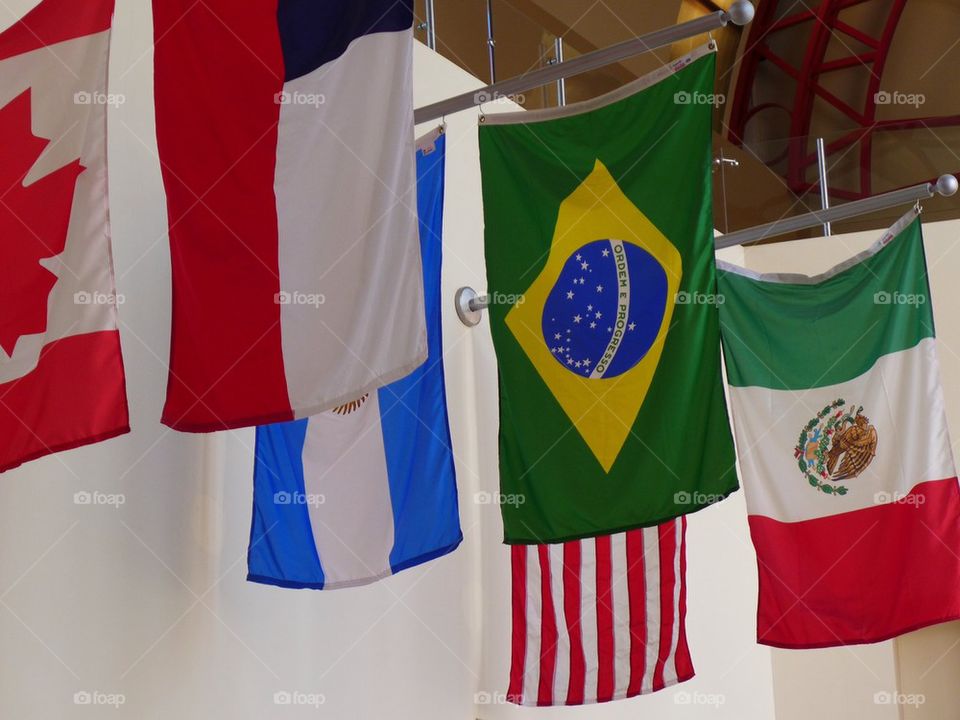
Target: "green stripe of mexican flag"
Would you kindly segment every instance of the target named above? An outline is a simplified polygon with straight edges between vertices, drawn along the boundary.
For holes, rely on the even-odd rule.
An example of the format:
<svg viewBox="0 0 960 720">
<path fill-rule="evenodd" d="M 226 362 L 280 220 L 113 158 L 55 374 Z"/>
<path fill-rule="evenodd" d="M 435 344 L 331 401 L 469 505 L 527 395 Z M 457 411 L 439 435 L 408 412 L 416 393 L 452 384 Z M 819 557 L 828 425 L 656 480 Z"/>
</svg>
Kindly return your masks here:
<svg viewBox="0 0 960 720">
<path fill-rule="evenodd" d="M 913 210 L 868 250 L 820 276 L 762 275 L 718 262 L 721 326 L 737 450 L 760 575 L 758 638 L 762 643 L 786 647 L 814 647 L 875 641 L 960 615 L 960 498 L 944 410 L 920 223 Z"/>
<path fill-rule="evenodd" d="M 754 274 L 720 262 L 724 303 L 722 314 L 728 318 L 723 338 L 726 349 L 727 375 L 730 386 L 759 386 L 780 390 L 813 388 L 845 382 L 866 373 L 881 356 L 915 347 L 921 339 L 935 336 L 919 222 L 912 214 L 897 243 L 890 243 L 901 227 L 895 226 L 867 251 L 820 276 Z"/>
</svg>

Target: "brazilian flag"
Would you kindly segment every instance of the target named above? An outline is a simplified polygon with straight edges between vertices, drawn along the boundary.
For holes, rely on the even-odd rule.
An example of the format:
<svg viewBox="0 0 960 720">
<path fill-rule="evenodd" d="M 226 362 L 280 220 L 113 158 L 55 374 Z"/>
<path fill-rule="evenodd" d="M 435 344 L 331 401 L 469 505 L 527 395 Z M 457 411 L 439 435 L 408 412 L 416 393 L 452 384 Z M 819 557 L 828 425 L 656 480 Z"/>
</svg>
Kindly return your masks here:
<svg viewBox="0 0 960 720">
<path fill-rule="evenodd" d="M 658 524 L 715 502 L 738 488 L 734 452 L 722 387 L 711 202 L 711 129 L 715 52 L 707 46 L 612 94 L 564 108 L 485 117 L 479 131 L 485 220 L 485 244 L 491 329 L 499 366 L 501 503 L 507 543 L 552 543 Z"/>
</svg>

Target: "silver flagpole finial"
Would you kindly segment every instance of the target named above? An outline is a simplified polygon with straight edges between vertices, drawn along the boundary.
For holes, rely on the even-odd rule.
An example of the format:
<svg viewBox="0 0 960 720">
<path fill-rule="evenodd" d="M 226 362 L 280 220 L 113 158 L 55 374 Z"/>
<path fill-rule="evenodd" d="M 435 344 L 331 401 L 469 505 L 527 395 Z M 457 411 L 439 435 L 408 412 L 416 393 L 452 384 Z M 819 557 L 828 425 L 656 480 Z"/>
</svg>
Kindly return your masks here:
<svg viewBox="0 0 960 720">
<path fill-rule="evenodd" d="M 729 21 L 738 26 L 743 26 L 751 22 L 755 14 L 755 9 L 752 3 L 747 0 L 736 0 L 730 7 L 725 14 Z"/>
<path fill-rule="evenodd" d="M 939 177 L 936 183 L 936 190 L 938 194 L 945 197 L 949 197 L 955 194 L 958 190 L 958 180 L 954 175 L 948 174 L 944 174 Z"/>
</svg>

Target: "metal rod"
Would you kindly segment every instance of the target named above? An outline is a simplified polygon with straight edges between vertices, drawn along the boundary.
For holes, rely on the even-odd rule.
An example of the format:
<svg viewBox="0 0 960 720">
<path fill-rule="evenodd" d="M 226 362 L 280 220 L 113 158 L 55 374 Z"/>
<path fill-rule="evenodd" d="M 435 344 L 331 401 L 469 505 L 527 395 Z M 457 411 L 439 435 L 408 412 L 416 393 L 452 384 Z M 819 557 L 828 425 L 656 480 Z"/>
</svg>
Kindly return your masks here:
<svg viewBox="0 0 960 720">
<path fill-rule="evenodd" d="M 484 88 L 452 97 L 415 110 L 415 122 L 419 124 L 474 107 L 495 98 L 523 93 L 558 80 L 594 70 L 725 26 L 730 22 L 743 26 L 753 18 L 754 6 L 747 0 L 736 0 L 727 11 L 717 11 L 696 19 L 646 34 L 630 40 L 500 82 L 493 81 Z M 491 0 L 488 0 L 488 42 L 490 49 L 490 61 L 491 77 L 495 78 L 492 14 Z"/>
<path fill-rule="evenodd" d="M 468 301 L 468 306 L 471 311 L 480 311 L 489 307 L 490 303 L 490 298 L 486 295 L 473 298 Z"/>
<path fill-rule="evenodd" d="M 952 175 L 941 175 L 935 183 L 925 183 L 823 210 L 813 212 L 725 235 L 715 241 L 717 250 L 797 230 L 813 227 L 831 221 L 839 221 L 931 197 L 936 194 L 946 197 L 954 195 L 958 189 L 958 179 Z M 455 294 L 455 306 L 457 314 L 463 324 L 469 327 L 476 326 L 481 320 L 483 310 L 489 308 L 492 298 L 488 295 L 479 295 L 472 287 L 460 287 Z"/>
<path fill-rule="evenodd" d="M 425 0 L 426 42 L 427 46 L 432 50 L 436 50 L 436 43 L 437 39 L 436 32 L 436 21 L 434 0 Z"/>
<path fill-rule="evenodd" d="M 935 194 L 948 197 L 956 193 L 958 186 L 957 179 L 952 175 L 943 175 L 934 183 L 924 183 L 894 191 L 832 207 L 826 210 L 815 211 L 723 235 L 716 240 L 716 248 L 720 249 L 753 242 L 831 222 L 837 222 L 931 197 Z"/>
<path fill-rule="evenodd" d="M 487 0 L 486 6 L 487 38 L 489 71 L 491 86 L 496 83 L 495 60 L 495 41 L 493 21 L 493 13 L 492 0 Z M 441 116 L 446 113 L 442 113 L 426 119 L 434 119 Z"/>
<path fill-rule="evenodd" d="M 818 166 L 819 183 L 820 187 L 821 205 L 822 209 L 826 210 L 830 208 L 828 188 L 825 146 L 823 138 L 817 138 L 816 143 Z M 828 237 L 832 235 L 831 224 L 828 222 L 823 225 L 824 235 Z"/>
<path fill-rule="evenodd" d="M 565 86 L 565 78 L 562 77 L 557 80 L 557 103 L 558 107 L 562 107 L 566 105 Z M 562 37 L 558 36 L 555 40 L 555 63 L 560 64 L 564 62 L 564 45 Z"/>
</svg>

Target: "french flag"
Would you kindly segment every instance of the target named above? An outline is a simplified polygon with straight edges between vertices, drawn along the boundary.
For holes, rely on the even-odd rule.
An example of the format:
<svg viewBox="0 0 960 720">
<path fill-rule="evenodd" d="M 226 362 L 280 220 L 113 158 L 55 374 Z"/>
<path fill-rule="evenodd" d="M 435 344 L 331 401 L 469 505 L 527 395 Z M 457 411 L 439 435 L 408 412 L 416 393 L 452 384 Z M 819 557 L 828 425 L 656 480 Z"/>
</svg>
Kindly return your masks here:
<svg viewBox="0 0 960 720">
<path fill-rule="evenodd" d="M 412 93 L 412 0 L 204 0 L 154 0 L 156 118 L 158 147 L 166 192 L 173 281 L 173 308 L 169 381 L 162 422 L 178 430 L 200 432 L 294 420 L 336 407 L 409 374 L 427 358 L 421 263 L 417 234 Z"/>
</svg>

